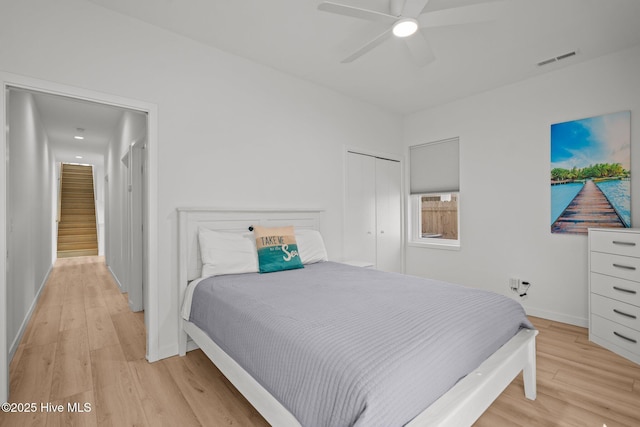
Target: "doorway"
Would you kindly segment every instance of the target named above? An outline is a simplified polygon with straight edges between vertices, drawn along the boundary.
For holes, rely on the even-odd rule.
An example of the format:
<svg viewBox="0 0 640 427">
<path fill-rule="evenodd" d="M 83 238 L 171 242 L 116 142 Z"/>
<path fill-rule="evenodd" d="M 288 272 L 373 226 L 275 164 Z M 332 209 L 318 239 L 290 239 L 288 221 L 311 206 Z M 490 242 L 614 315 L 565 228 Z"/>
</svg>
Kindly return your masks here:
<svg viewBox="0 0 640 427">
<path fill-rule="evenodd" d="M 142 162 L 147 166 L 138 195 L 142 202 L 138 217 L 145 230 L 136 240 L 142 260 L 138 265 L 144 279 L 154 283 L 157 269 L 156 235 L 145 231 L 157 229 L 157 212 L 147 207 L 156 205 L 157 195 L 157 153 L 154 146 L 157 142 L 157 106 L 143 102 L 77 88 L 65 86 L 7 73 L 0 73 L 3 89 L 0 101 L 0 119 L 6 130 L 0 139 L 0 156 L 7 166 L 7 172 L 0 175 L 0 227 L 7 231 L 4 238 L 0 238 L 0 250 L 7 255 L 0 258 L 0 315 L 5 326 L 10 323 L 26 325 L 34 307 L 42 288 L 37 286 L 34 293 L 22 297 L 28 310 L 16 313 L 7 297 L 9 288 L 15 283 L 8 276 L 10 271 L 15 279 L 19 273 L 14 267 L 12 252 L 19 231 L 10 220 L 13 193 L 10 191 L 15 184 L 10 178 L 9 168 L 13 165 L 8 156 L 10 143 L 9 110 L 10 91 L 15 90 L 66 98 L 75 102 L 84 102 L 129 110 L 145 116 L 144 158 Z M 146 287 L 143 294 L 148 298 L 141 298 L 143 307 L 147 303 L 144 318 L 147 333 L 146 344 L 146 357 L 150 362 L 158 359 L 157 297 L 154 289 Z M 8 400 L 8 364 L 23 331 L 8 331 L 8 327 L 1 327 L 0 332 L 0 400 L 4 401 Z M 31 238 L 43 242 L 52 241 L 50 246 L 52 252 L 55 246 L 54 235 L 55 224 L 53 202 L 49 208 L 52 220 L 43 226 L 44 234 L 30 231 Z M 129 217 L 122 221 L 125 212 L 121 210 L 107 216 L 116 218 L 126 225 Z M 105 178 L 109 175 L 109 181 L 113 181 L 113 174 L 108 174 L 103 170 L 101 179 L 95 181 L 107 187 Z M 104 200 L 113 205 L 115 193 L 111 192 Z M 55 180 L 55 167 L 51 166 L 48 175 L 51 180 Z M 51 200 L 56 199 L 54 185 L 49 188 Z M 129 235 L 122 224 L 121 235 Z M 112 244 L 114 239 L 107 239 L 103 237 L 102 241 Z M 37 279 L 38 283 L 45 284 L 47 272 L 43 280 Z M 124 244 L 130 247 L 135 243 L 128 240 Z M 48 263 L 50 264 L 56 255 L 51 255 Z M 123 198 L 126 193 L 126 188 L 122 188 Z M 128 265 L 124 270 L 129 271 Z"/>
</svg>

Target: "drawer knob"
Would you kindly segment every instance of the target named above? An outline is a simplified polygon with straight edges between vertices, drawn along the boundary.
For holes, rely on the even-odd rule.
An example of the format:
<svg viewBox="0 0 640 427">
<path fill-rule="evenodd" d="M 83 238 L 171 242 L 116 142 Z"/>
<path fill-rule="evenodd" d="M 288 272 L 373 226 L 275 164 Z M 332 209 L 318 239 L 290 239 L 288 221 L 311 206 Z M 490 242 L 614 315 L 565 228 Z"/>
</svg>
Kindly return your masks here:
<svg viewBox="0 0 640 427">
<path fill-rule="evenodd" d="M 637 343 L 637 340 L 624 336 L 624 335 L 614 331 L 613 334 L 620 338 L 621 338 L 627 341 L 631 342 L 635 344 Z"/>
<path fill-rule="evenodd" d="M 613 309 L 614 313 L 627 317 L 633 319 L 637 319 L 637 316 L 635 315 L 629 314 L 616 309 Z"/>
<path fill-rule="evenodd" d="M 615 286 L 613 286 L 613 289 L 622 292 L 636 295 L 638 293 L 634 290 L 627 289 Z"/>
<path fill-rule="evenodd" d="M 629 270 L 636 270 L 636 267 L 632 266 L 625 265 L 621 264 L 618 264 L 614 263 L 613 266 L 619 268 Z"/>
<path fill-rule="evenodd" d="M 628 246 L 636 246 L 636 242 L 618 241 L 615 240 L 611 242 L 614 244 Z"/>
</svg>

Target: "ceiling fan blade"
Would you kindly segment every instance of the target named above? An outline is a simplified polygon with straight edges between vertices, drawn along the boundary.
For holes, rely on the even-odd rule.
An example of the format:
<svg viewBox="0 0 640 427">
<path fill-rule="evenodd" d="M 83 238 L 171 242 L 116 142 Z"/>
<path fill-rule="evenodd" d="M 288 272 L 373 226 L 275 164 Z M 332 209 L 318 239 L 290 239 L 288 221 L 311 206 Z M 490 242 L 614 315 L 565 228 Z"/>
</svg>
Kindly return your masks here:
<svg viewBox="0 0 640 427">
<path fill-rule="evenodd" d="M 344 15 L 376 22 L 382 22 L 391 25 L 397 21 L 397 17 L 380 12 L 332 2 L 330 1 L 323 1 L 318 6 L 318 10 Z"/>
<path fill-rule="evenodd" d="M 465 24 L 492 21 L 498 19 L 503 16 L 506 11 L 505 5 L 505 1 L 501 0 L 446 9 L 425 13 L 417 18 L 421 28 L 428 28 L 444 26 Z"/>
<path fill-rule="evenodd" d="M 404 39 L 414 61 L 418 66 L 422 67 L 434 61 L 436 59 L 428 41 L 424 36 L 420 30 L 413 35 Z"/>
<path fill-rule="evenodd" d="M 345 59 L 340 62 L 343 63 L 349 63 L 360 57 L 368 52 L 385 41 L 390 37 L 392 33 L 390 28 L 372 40 L 367 43 Z"/>
<path fill-rule="evenodd" d="M 401 16 L 404 8 L 405 0 L 390 0 L 389 11 L 390 9 L 390 14 L 397 17 Z"/>
<path fill-rule="evenodd" d="M 417 18 L 422 12 L 426 6 L 429 0 L 406 0 L 402 12 L 402 16 L 412 18 Z"/>
</svg>

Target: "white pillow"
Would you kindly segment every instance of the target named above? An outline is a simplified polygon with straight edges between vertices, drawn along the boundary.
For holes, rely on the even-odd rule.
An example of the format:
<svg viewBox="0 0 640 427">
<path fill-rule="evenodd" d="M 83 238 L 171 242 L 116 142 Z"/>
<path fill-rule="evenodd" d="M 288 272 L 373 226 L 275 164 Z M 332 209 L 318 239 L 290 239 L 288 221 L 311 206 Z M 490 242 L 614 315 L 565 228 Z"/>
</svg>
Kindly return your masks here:
<svg viewBox="0 0 640 427">
<path fill-rule="evenodd" d="M 255 240 L 253 233 L 245 232 L 229 232 L 215 231 L 200 227 L 198 231 L 198 236 L 203 266 L 202 269 L 202 277 L 206 277 L 229 274 L 237 274 L 254 272 L 258 272 L 258 261 Z"/>
<path fill-rule="evenodd" d="M 328 260 L 326 249 L 321 235 L 318 230 L 304 229 L 295 229 L 295 236 L 301 261 L 304 264 L 309 264 L 326 261 Z"/>
</svg>

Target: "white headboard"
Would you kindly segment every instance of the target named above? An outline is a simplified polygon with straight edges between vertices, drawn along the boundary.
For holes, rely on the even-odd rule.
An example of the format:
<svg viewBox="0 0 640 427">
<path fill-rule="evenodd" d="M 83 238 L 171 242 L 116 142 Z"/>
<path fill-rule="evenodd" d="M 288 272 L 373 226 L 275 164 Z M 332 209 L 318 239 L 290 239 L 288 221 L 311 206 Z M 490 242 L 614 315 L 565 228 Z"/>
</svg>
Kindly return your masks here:
<svg viewBox="0 0 640 427">
<path fill-rule="evenodd" d="M 321 209 L 226 209 L 204 208 L 178 208 L 179 228 L 179 269 L 180 289 L 182 293 L 188 282 L 200 277 L 202 266 L 197 234 L 199 227 L 222 231 L 248 231 L 248 227 L 252 225 L 275 226 L 283 226 L 292 225 L 297 228 L 302 228 L 319 230 Z"/>
<path fill-rule="evenodd" d="M 297 228 L 320 230 L 320 216 L 323 210 L 315 209 L 240 209 L 196 208 L 178 208 L 179 267 L 178 265 L 179 277 L 177 296 L 181 308 L 186 288 L 189 282 L 200 277 L 202 265 L 198 239 L 198 227 L 204 227 L 212 230 L 227 231 L 248 231 L 248 227 L 252 225 L 273 226 L 285 226 L 292 225 Z M 179 338 L 179 354 L 184 355 L 187 349 L 187 335 L 182 326 L 183 320 L 179 314 L 180 329 Z"/>
</svg>

